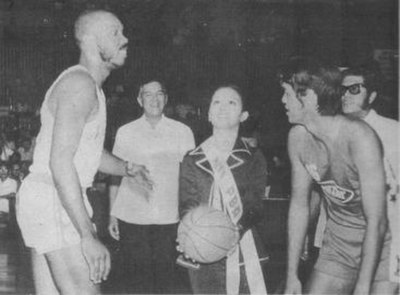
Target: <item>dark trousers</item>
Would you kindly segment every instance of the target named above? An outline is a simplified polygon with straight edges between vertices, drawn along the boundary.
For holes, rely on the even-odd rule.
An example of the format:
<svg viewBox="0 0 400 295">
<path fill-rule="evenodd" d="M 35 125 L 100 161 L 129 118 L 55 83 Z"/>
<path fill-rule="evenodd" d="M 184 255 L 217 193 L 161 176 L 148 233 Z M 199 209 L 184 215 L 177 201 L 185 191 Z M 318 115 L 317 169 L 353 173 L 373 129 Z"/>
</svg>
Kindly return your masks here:
<svg viewBox="0 0 400 295">
<path fill-rule="evenodd" d="M 186 293 L 191 292 L 183 284 L 188 281 L 186 272 L 182 272 L 176 264 L 176 259 L 178 255 L 176 247 L 177 224 L 159 225 L 140 225 L 127 223 L 119 220 L 121 264 L 125 293 L 148 294 L 157 294 Z"/>
</svg>

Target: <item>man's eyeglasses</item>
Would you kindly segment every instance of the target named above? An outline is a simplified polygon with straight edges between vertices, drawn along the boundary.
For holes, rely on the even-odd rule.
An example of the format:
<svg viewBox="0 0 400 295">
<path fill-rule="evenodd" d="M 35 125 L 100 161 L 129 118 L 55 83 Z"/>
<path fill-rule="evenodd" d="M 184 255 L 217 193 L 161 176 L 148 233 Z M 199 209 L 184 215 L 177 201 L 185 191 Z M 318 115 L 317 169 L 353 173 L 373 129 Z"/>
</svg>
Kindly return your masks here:
<svg viewBox="0 0 400 295">
<path fill-rule="evenodd" d="M 348 86 L 342 85 L 341 88 L 341 95 L 343 96 L 345 95 L 348 90 L 350 94 L 355 95 L 359 94 L 361 91 L 361 87 L 365 87 L 363 83 L 354 83 L 356 84 L 346 85 Z"/>
</svg>

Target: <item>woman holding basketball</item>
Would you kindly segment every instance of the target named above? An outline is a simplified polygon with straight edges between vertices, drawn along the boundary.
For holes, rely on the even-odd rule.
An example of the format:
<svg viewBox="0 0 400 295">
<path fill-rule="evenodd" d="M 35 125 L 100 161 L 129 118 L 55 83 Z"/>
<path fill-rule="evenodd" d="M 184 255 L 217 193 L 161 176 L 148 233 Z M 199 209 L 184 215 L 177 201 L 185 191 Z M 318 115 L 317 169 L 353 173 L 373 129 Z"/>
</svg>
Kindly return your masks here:
<svg viewBox="0 0 400 295">
<path fill-rule="evenodd" d="M 226 257 L 216 262 L 208 264 L 201 264 L 198 269 L 189 269 L 189 273 L 193 292 L 199 294 L 267 294 L 260 262 L 259 249 L 263 246 L 254 229 L 254 225 L 262 219 L 262 197 L 265 191 L 267 176 L 266 162 L 262 154 L 258 149 L 251 147 L 239 137 L 239 124 L 247 119 L 248 113 L 245 109 L 244 99 L 237 87 L 232 85 L 220 87 L 214 92 L 209 109 L 208 118 L 213 127 L 213 135 L 185 157 L 182 163 L 180 175 L 180 212 L 182 217 L 190 210 L 201 205 L 206 205 L 225 212 L 237 227 L 241 235 L 240 240 L 236 246 L 230 250 Z"/>
</svg>

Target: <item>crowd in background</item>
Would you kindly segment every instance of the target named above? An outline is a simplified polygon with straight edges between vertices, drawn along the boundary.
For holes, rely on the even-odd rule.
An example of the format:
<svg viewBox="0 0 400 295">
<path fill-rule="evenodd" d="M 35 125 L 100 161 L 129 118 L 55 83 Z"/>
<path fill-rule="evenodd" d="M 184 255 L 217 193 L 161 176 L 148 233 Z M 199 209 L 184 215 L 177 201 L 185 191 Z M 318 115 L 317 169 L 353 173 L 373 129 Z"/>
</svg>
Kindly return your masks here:
<svg viewBox="0 0 400 295">
<path fill-rule="evenodd" d="M 9 226 L 9 233 L 14 234 L 16 229 L 15 210 L 15 196 L 22 181 L 29 172 L 29 166 L 31 165 L 33 158 L 33 151 L 35 143 L 35 137 L 25 134 L 18 134 L 14 132 L 2 132 L 0 136 L 0 145 L 1 149 L 0 158 L 0 209 L 1 223 Z"/>
<path fill-rule="evenodd" d="M 26 120 L 20 118 L 18 120 L 13 116 L 7 116 L 2 118 L 1 126 L 0 145 L 1 149 L 0 160 L 0 179 L 3 174 L 5 179 L 0 182 L 0 198 L 4 205 L 0 205 L 1 222 L 8 225 L 10 234 L 15 233 L 16 229 L 15 212 L 15 195 L 22 180 L 26 177 L 29 172 L 29 167 L 32 162 L 33 152 L 35 145 L 35 124 L 31 122 L 37 118 L 33 116 Z M 251 114 L 249 119 L 241 128 L 241 135 L 249 139 L 250 143 L 259 146 L 263 151 L 267 160 L 268 164 L 269 181 L 266 195 L 272 198 L 287 198 L 290 178 L 290 169 L 286 153 L 286 147 L 279 146 L 274 148 L 268 148 L 264 147 L 259 137 L 259 123 L 257 115 Z M 174 105 L 170 104 L 166 106 L 165 115 L 181 122 L 185 124 L 191 128 L 195 137 L 195 141 L 197 145 L 206 139 L 211 133 L 211 126 L 205 117 L 201 116 L 195 106 L 187 103 L 181 103 Z M 108 131 L 108 141 L 112 144 L 115 131 L 123 124 L 132 119 L 130 118 L 123 118 L 120 111 L 113 113 L 112 108 L 113 101 L 108 102 L 111 106 L 109 114 L 110 128 Z M 108 177 L 99 173 L 96 178 L 97 179 L 91 191 L 105 193 L 107 188 Z M 16 189 L 11 188 L 13 192 L 10 196 L 9 189 L 9 185 L 4 182 L 9 179 L 15 180 L 16 184 Z M 27 127 L 25 121 L 29 122 Z M 130 110 L 126 110 L 128 114 Z M 116 120 L 118 117 L 120 121 Z"/>
</svg>

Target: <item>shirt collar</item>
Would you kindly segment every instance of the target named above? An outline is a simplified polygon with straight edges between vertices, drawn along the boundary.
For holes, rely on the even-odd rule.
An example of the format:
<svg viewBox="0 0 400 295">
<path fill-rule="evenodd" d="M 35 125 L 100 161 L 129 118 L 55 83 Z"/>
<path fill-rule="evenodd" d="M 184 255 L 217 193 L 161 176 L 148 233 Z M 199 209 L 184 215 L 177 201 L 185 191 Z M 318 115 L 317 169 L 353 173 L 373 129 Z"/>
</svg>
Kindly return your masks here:
<svg viewBox="0 0 400 295">
<path fill-rule="evenodd" d="M 144 114 L 140 117 L 140 119 L 142 124 L 147 128 L 155 129 L 159 129 L 161 125 L 162 126 L 165 125 L 167 120 L 166 119 L 163 113 L 161 116 L 161 118 L 159 122 L 153 127 L 149 122 Z"/>
<path fill-rule="evenodd" d="M 228 158 L 227 163 L 229 168 L 232 169 L 236 168 L 242 165 L 250 158 L 252 154 L 247 143 L 243 139 L 238 137 L 236 141 L 233 149 L 231 153 Z M 189 155 L 194 156 L 196 165 L 207 172 L 213 175 L 212 169 L 209 163 L 201 146 L 201 145 L 189 153 Z"/>
</svg>

